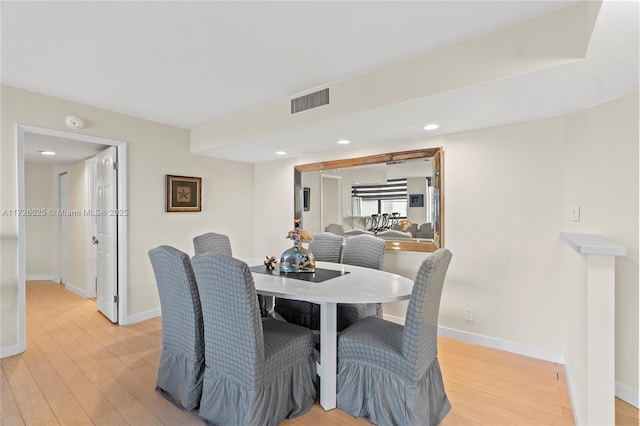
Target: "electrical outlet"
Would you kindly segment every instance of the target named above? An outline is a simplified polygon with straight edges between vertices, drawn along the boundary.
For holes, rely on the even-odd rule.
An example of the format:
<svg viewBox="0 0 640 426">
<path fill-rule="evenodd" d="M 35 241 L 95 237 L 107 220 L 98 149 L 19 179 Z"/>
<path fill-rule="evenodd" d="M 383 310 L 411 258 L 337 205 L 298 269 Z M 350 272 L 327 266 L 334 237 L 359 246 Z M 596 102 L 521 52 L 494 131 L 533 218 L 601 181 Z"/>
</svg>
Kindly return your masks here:
<svg viewBox="0 0 640 426">
<path fill-rule="evenodd" d="M 473 308 L 467 307 L 466 307 L 464 311 L 464 319 L 467 321 L 472 322 L 473 320 Z"/>
</svg>

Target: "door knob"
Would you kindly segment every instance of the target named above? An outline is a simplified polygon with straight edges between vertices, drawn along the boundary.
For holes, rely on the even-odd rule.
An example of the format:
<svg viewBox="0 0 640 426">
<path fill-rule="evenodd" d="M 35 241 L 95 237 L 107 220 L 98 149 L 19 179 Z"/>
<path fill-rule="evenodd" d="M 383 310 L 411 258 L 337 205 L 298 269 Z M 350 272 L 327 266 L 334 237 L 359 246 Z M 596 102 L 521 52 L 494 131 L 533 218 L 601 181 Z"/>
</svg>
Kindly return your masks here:
<svg viewBox="0 0 640 426">
<path fill-rule="evenodd" d="M 92 240 L 91 241 L 93 245 L 98 244 L 99 241 L 98 240 L 96 236 L 92 236 Z"/>
</svg>

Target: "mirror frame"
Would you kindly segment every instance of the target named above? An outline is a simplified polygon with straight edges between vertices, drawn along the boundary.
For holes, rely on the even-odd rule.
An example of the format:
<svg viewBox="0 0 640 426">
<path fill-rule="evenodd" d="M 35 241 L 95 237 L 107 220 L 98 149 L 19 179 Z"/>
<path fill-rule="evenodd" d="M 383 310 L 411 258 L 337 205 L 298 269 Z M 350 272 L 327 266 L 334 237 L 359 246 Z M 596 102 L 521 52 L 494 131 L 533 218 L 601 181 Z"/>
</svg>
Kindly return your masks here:
<svg viewBox="0 0 640 426">
<path fill-rule="evenodd" d="M 301 173 L 306 172 L 328 170 L 363 165 L 373 164 L 412 159 L 432 158 L 434 174 L 433 179 L 434 193 L 436 198 L 439 220 L 434 225 L 434 237 L 433 242 L 393 241 L 386 241 L 386 250 L 432 252 L 444 246 L 444 204 L 443 181 L 443 152 L 442 147 L 437 147 L 407 151 L 403 151 L 337 160 L 299 165 L 294 166 L 294 218 L 303 227 L 302 208 L 302 192 Z"/>
</svg>

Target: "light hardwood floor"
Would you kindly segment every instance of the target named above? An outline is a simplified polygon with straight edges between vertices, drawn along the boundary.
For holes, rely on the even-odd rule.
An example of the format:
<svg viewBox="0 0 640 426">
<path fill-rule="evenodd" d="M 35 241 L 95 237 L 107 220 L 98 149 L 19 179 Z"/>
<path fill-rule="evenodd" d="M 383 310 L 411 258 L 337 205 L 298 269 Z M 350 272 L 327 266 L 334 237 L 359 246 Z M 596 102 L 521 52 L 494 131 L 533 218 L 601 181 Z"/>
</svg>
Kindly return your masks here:
<svg viewBox="0 0 640 426">
<path fill-rule="evenodd" d="M 26 424 L 55 425 L 201 425 L 196 412 L 183 412 L 167 401 L 154 390 L 161 345 L 161 322 L 158 318 L 123 327 L 113 325 L 96 311 L 95 301 L 83 299 L 65 290 L 61 285 L 46 281 L 32 281 L 27 283 L 27 349 L 25 353 L 1 360 L 0 423 L 5 426 Z M 563 366 L 448 339 L 439 338 L 439 356 L 448 395 L 454 407 L 442 425 L 567 425 L 573 423 Z M 286 425 L 367 425 L 366 421 L 354 418 L 338 409 L 326 412 L 316 403 L 310 413 L 282 423 Z M 616 399 L 616 423 L 620 425 L 638 425 L 638 409 Z"/>
</svg>

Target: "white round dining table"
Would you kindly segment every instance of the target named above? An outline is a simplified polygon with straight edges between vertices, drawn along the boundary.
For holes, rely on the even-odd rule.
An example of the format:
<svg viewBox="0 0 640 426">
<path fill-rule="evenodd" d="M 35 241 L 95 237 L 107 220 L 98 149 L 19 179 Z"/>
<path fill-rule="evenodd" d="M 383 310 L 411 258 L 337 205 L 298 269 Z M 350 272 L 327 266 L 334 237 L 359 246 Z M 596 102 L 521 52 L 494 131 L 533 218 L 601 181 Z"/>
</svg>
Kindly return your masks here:
<svg viewBox="0 0 640 426">
<path fill-rule="evenodd" d="M 376 303 L 393 302 L 409 299 L 413 286 L 413 281 L 405 277 L 385 271 L 328 262 L 316 262 L 316 269 L 339 271 L 341 275 L 319 282 L 310 281 L 298 278 L 296 274 L 265 273 L 252 271 L 256 292 L 264 296 L 307 301 L 319 304 L 321 311 L 320 336 L 320 360 L 317 370 L 320 377 L 320 404 L 326 411 L 336 407 L 337 336 L 337 303 L 366 303 L 369 315 L 375 315 Z M 249 267 L 264 266 L 263 259 L 243 259 Z M 273 307 L 273 299 L 267 298 L 269 308 Z"/>
</svg>

